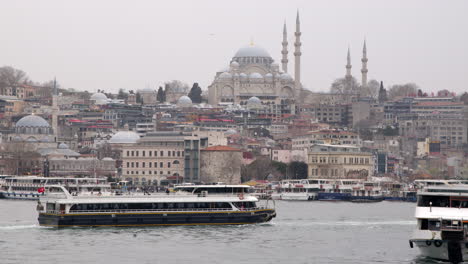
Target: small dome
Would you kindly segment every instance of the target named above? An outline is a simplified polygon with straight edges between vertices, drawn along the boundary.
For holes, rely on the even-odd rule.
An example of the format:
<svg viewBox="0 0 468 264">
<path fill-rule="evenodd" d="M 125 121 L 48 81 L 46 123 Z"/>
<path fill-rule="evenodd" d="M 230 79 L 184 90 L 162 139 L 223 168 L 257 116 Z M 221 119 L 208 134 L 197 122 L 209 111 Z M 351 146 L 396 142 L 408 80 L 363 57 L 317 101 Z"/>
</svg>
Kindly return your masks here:
<svg viewBox="0 0 468 264">
<path fill-rule="evenodd" d="M 283 73 L 280 75 L 280 79 L 286 81 L 291 81 L 294 79 L 287 73 Z"/>
<path fill-rule="evenodd" d="M 138 92 L 143 93 L 155 93 L 155 90 L 151 88 L 147 87 L 146 88 L 140 89 L 139 88 Z"/>
<path fill-rule="evenodd" d="M 231 79 L 232 77 L 232 75 L 231 74 L 227 72 L 224 72 L 219 75 L 219 79 Z"/>
<path fill-rule="evenodd" d="M 192 104 L 192 100 L 187 96 L 182 96 L 178 99 L 177 104 L 178 106 L 187 107 L 187 106 L 191 106 Z"/>
<path fill-rule="evenodd" d="M 38 140 L 34 137 L 29 137 L 29 139 L 28 137 L 26 141 L 29 142 L 37 142 Z"/>
<path fill-rule="evenodd" d="M 273 75 L 271 73 L 267 73 L 265 76 L 265 80 L 269 82 L 271 82 L 273 79 Z"/>
<path fill-rule="evenodd" d="M 237 131 L 233 129 L 230 129 L 226 131 L 225 134 L 226 135 L 232 135 L 237 134 Z"/>
<path fill-rule="evenodd" d="M 69 146 L 68 145 L 64 143 L 60 143 L 58 147 L 60 149 L 69 149 Z"/>
<path fill-rule="evenodd" d="M 260 73 L 254 72 L 250 74 L 249 77 L 251 79 L 263 79 L 263 77 Z"/>
<path fill-rule="evenodd" d="M 230 65 L 232 67 L 239 67 L 239 63 L 235 61 L 232 61 Z"/>
<path fill-rule="evenodd" d="M 140 137 L 137 133 L 130 131 L 120 131 L 113 135 L 109 141 L 109 143 L 120 144 L 125 144 L 136 143 L 140 138 Z"/>
<path fill-rule="evenodd" d="M 101 160 L 106 161 L 113 161 L 115 160 L 109 157 L 106 157 Z"/>
<path fill-rule="evenodd" d="M 239 75 L 241 79 L 247 79 L 247 74 L 243 73 L 240 73 Z"/>
<path fill-rule="evenodd" d="M 102 93 L 97 93 L 93 94 L 90 98 L 92 100 L 106 100 L 108 99 L 106 95 Z"/>
<path fill-rule="evenodd" d="M 50 127 L 49 123 L 43 118 L 39 116 L 35 115 L 29 115 L 22 118 L 16 123 L 16 127 Z"/>
<path fill-rule="evenodd" d="M 238 57 L 266 57 L 271 58 L 270 54 L 263 48 L 259 46 L 249 45 L 250 46 L 246 46 L 239 49 L 234 56 L 235 58 Z"/>
<path fill-rule="evenodd" d="M 257 97 L 254 96 L 254 97 L 249 98 L 247 102 L 247 105 L 261 105 L 261 100 Z"/>
</svg>

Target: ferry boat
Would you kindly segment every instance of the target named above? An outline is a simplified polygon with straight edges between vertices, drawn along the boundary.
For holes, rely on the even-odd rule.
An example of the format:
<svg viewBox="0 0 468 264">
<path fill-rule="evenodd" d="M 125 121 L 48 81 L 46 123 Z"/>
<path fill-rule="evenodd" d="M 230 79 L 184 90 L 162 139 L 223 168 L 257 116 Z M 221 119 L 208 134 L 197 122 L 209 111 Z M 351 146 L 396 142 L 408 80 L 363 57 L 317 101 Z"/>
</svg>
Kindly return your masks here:
<svg viewBox="0 0 468 264">
<path fill-rule="evenodd" d="M 415 215 L 417 222 L 417 228 L 413 233 L 409 242 L 411 247 L 416 246 L 418 247 L 422 255 L 433 259 L 458 263 L 468 260 L 468 185 L 460 181 L 433 181 L 417 182 L 421 185 L 425 186 L 418 191 L 418 200 Z"/>
<path fill-rule="evenodd" d="M 267 202 L 265 207 L 257 206 L 258 199 L 248 193 L 249 186 L 241 185 L 206 185 L 176 186 L 172 192 L 141 195 L 134 193 L 119 193 L 107 192 L 83 196 L 79 194 L 72 195 L 65 187 L 58 185 L 47 187 L 47 194 L 38 201 L 37 209 L 39 214 L 38 221 L 41 226 L 61 227 L 80 226 L 88 227 L 105 226 L 159 226 L 182 225 L 230 225 L 249 224 L 267 222 L 276 216 L 276 212 Z"/>
<path fill-rule="evenodd" d="M 106 178 L 77 178 L 55 177 L 24 176 L 8 176 L 3 179 L 3 183 L 0 187 L 0 198 L 7 199 L 33 200 L 37 200 L 45 194 L 45 187 L 52 185 L 63 185 L 67 187 L 70 192 L 98 192 L 102 189 L 110 188 L 110 183 L 108 183 Z"/>
</svg>

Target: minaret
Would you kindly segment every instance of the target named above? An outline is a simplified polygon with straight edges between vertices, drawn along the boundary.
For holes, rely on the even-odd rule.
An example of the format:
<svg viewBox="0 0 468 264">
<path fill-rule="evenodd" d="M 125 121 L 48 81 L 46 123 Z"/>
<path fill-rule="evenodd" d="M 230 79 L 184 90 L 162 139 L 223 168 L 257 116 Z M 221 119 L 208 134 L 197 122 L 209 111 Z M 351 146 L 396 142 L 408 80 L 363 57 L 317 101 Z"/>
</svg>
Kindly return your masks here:
<svg viewBox="0 0 468 264">
<path fill-rule="evenodd" d="M 288 44 L 287 37 L 286 22 L 284 23 L 283 34 L 282 51 L 281 50 L 282 56 L 282 61 L 281 59 L 283 73 L 284 72 L 287 73 L 288 63 L 288 50 L 287 48 Z"/>
<path fill-rule="evenodd" d="M 295 50 L 294 54 L 295 58 L 295 88 L 300 90 L 301 86 L 300 75 L 300 65 L 301 49 L 300 50 L 301 44 L 300 37 L 301 35 L 300 28 L 299 11 L 297 11 L 296 24 L 296 28 L 295 37 L 296 37 L 294 45 L 295 46 Z"/>
<path fill-rule="evenodd" d="M 56 78 L 54 78 L 54 81 L 52 95 L 52 124 L 55 140 L 56 143 L 58 139 L 58 110 L 59 112 L 58 103 L 58 91 L 56 82 Z"/>
<path fill-rule="evenodd" d="M 368 74 L 367 63 L 368 59 L 367 58 L 367 53 L 366 42 L 364 39 L 363 50 L 363 56 L 361 60 L 362 64 L 362 70 L 361 68 L 362 77 L 362 81 L 361 83 L 362 87 L 366 87 L 367 85 L 367 72 Z"/>
<path fill-rule="evenodd" d="M 350 49 L 348 46 L 347 56 L 346 73 L 346 74 L 345 78 L 348 79 L 352 77 L 351 72 L 352 65 L 351 64 Z"/>
</svg>

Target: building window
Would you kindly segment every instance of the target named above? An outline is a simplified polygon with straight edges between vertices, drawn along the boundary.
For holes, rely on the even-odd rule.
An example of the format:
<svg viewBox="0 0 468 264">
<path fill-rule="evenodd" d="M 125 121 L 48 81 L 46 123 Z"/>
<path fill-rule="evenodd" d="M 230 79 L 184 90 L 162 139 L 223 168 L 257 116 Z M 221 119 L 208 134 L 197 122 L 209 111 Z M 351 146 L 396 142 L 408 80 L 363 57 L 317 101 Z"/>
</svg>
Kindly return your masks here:
<svg viewBox="0 0 468 264">
<path fill-rule="evenodd" d="M 134 151 L 131 151 L 131 155 L 133 158 L 134 155 Z"/>
<path fill-rule="evenodd" d="M 139 162 L 136 162 L 136 166 L 138 169 L 139 166 Z"/>
<path fill-rule="evenodd" d="M 145 157 L 145 153 L 146 155 L 145 151 L 142 151 L 142 156 Z"/>
<path fill-rule="evenodd" d="M 163 162 L 160 162 L 160 168 L 163 168 Z"/>
<path fill-rule="evenodd" d="M 157 168 L 157 162 L 154 162 L 154 168 Z"/>
<path fill-rule="evenodd" d="M 149 162 L 148 164 L 150 169 L 152 166 L 152 162 Z"/>
<path fill-rule="evenodd" d="M 134 168 L 134 162 L 131 162 L 131 167 Z"/>
<path fill-rule="evenodd" d="M 163 155 L 163 151 L 160 151 L 160 155 L 162 158 Z"/>
<path fill-rule="evenodd" d="M 128 161 L 126 164 L 127 169 L 129 166 L 130 168 L 130 163 Z"/>
<path fill-rule="evenodd" d="M 145 168 L 145 162 L 142 162 L 142 167 Z"/>
<path fill-rule="evenodd" d="M 130 151 L 127 150 L 126 154 L 127 153 L 126 157 L 127 156 L 130 156 Z"/>
<path fill-rule="evenodd" d="M 171 162 L 168 162 L 167 165 L 169 169 L 171 166 Z"/>
<path fill-rule="evenodd" d="M 139 155 L 139 151 L 136 151 L 136 155 L 138 158 Z"/>
<path fill-rule="evenodd" d="M 150 158 L 152 155 L 152 151 L 148 151 L 149 153 Z"/>
</svg>

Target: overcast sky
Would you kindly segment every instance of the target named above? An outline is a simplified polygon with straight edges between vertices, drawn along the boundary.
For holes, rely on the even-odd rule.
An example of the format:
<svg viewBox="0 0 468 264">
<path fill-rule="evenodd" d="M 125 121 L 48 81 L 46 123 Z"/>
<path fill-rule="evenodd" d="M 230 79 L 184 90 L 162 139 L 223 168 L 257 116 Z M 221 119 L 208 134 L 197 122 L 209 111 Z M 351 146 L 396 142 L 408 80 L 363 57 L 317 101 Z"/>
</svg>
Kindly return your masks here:
<svg viewBox="0 0 468 264">
<path fill-rule="evenodd" d="M 290 73 L 293 69 L 293 35 L 296 11 L 300 11 L 302 36 L 302 84 L 312 91 L 328 91 L 331 81 L 345 75 L 346 54 L 347 46 L 351 46 L 352 74 L 360 80 L 360 62 L 363 40 L 367 38 L 369 79 L 383 80 L 385 85 L 414 82 L 426 91 L 449 89 L 459 93 L 468 90 L 468 1 L 352 0 L 335 1 L 327 0 L 319 1 L 303 0 L 274 1 L 270 0 L 256 1 L 249 0 L 213 1 L 192 0 L 184 1 L 149 1 L 83 0 L 77 1 L 17 0 L 11 1 L 2 1 L 0 11 L 0 27 L 2 36 L 0 44 L 0 65 L 8 65 L 24 70 L 32 80 L 40 82 L 51 80 L 55 76 L 62 87 L 93 91 L 100 89 L 116 92 L 119 88 L 132 89 L 161 86 L 165 81 L 176 79 L 189 83 L 199 82 L 204 90 L 211 83 L 216 72 L 227 66 L 237 49 L 248 44 L 252 38 L 256 45 L 264 47 L 276 62 L 280 62 L 283 21 L 287 23 L 289 37 Z"/>
</svg>

